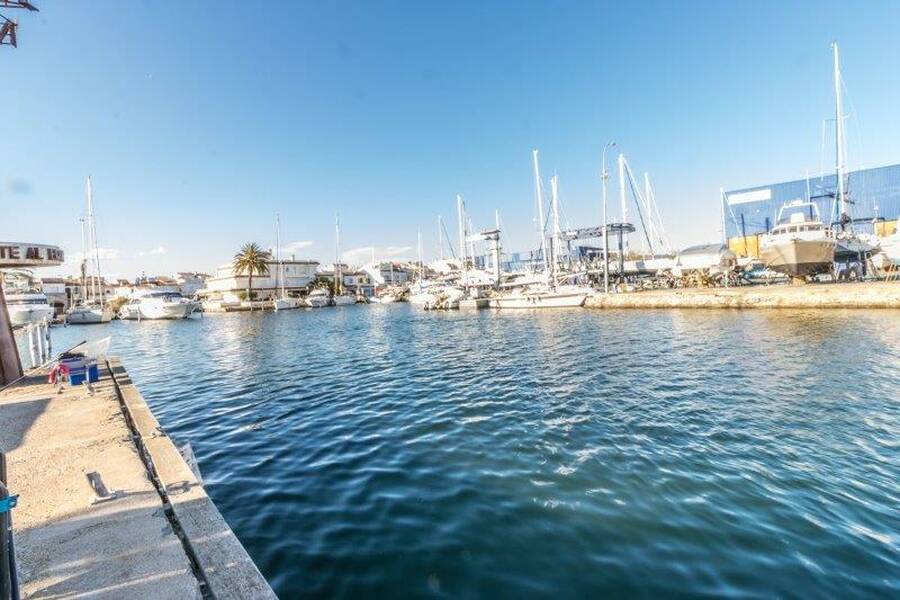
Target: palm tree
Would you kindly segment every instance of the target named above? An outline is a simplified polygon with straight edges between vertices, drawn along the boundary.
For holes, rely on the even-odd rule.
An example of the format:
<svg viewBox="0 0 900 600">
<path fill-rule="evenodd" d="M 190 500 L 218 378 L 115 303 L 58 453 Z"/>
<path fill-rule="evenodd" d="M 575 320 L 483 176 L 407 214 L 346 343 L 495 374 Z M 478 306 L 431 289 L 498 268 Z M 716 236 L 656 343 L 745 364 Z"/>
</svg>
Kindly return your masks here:
<svg viewBox="0 0 900 600">
<path fill-rule="evenodd" d="M 243 245 L 238 253 L 234 255 L 233 266 L 235 275 L 239 275 L 248 274 L 248 287 L 247 296 L 248 300 L 252 300 L 252 281 L 254 273 L 258 275 L 268 274 L 268 268 L 267 263 L 271 258 L 270 253 L 262 250 L 254 241 Z"/>
</svg>

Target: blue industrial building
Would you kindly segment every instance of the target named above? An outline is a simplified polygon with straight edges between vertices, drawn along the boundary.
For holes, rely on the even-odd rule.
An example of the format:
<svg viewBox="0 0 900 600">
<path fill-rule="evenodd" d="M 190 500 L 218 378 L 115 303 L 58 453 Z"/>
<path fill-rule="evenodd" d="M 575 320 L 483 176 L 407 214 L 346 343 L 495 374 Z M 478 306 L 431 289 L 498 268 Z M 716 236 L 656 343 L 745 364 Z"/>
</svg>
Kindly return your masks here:
<svg viewBox="0 0 900 600">
<path fill-rule="evenodd" d="M 767 232 L 774 226 L 780 208 L 787 202 L 798 199 L 809 199 L 817 204 L 822 221 L 828 224 L 837 225 L 841 210 L 835 203 L 836 183 L 836 174 L 724 192 L 722 202 L 724 225 L 728 244 L 737 254 L 754 255 L 758 254 L 758 236 Z M 895 231 L 900 213 L 900 164 L 883 167 L 853 171 L 845 175 L 845 193 L 851 202 L 850 211 L 856 231 L 888 235 Z"/>
</svg>

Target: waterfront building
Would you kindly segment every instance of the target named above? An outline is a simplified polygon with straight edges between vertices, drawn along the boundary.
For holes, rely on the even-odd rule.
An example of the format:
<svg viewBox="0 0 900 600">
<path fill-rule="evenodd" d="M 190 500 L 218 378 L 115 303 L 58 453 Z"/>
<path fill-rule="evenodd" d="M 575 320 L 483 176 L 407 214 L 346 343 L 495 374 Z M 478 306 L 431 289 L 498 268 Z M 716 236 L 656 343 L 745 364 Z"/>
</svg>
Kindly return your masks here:
<svg viewBox="0 0 900 600">
<path fill-rule="evenodd" d="M 215 275 L 206 279 L 204 288 L 199 290 L 198 294 L 205 299 L 227 302 L 238 302 L 245 299 L 248 286 L 248 278 L 246 274 L 236 276 L 232 263 L 219 266 Z M 287 295 L 295 296 L 307 292 L 310 285 L 314 280 L 319 262 L 312 260 L 300 260 L 292 259 L 283 261 L 284 288 Z M 268 274 L 253 275 L 253 287 L 254 299 L 259 300 L 273 299 L 279 295 L 281 287 L 280 277 L 282 271 L 277 260 L 267 260 Z"/>
<path fill-rule="evenodd" d="M 773 229 L 779 211 L 787 201 L 799 199 L 815 202 L 826 225 L 839 226 L 840 208 L 836 206 L 836 174 L 829 174 L 785 182 L 725 191 L 721 199 L 721 209 L 725 241 L 730 249 L 740 256 L 759 257 L 761 236 Z M 845 194 L 853 203 L 850 208 L 854 231 L 885 237 L 897 231 L 900 217 L 900 164 L 849 172 L 845 177 Z"/>
<path fill-rule="evenodd" d="M 70 305 L 70 300 L 67 291 L 66 279 L 57 277 L 41 277 L 41 290 L 47 298 L 48 302 L 53 309 L 56 315 L 63 315 Z"/>
<path fill-rule="evenodd" d="M 367 274 L 371 282 L 376 286 L 401 285 L 405 285 L 411 282 L 414 277 L 414 269 L 405 263 L 386 261 L 381 262 L 370 263 L 362 267 L 362 271 Z"/>
<path fill-rule="evenodd" d="M 370 297 L 374 296 L 375 287 L 368 272 L 361 270 L 352 269 L 347 265 L 341 265 L 340 269 L 341 273 L 342 287 L 345 291 L 361 294 L 366 297 Z M 332 268 L 318 271 L 317 278 L 326 281 L 333 287 L 334 277 L 334 270 L 332 265 Z"/>
<path fill-rule="evenodd" d="M 184 297 L 193 297 L 197 292 L 206 287 L 206 282 L 209 278 L 209 274 L 193 272 L 178 272 L 173 275 L 172 278 Z"/>
</svg>

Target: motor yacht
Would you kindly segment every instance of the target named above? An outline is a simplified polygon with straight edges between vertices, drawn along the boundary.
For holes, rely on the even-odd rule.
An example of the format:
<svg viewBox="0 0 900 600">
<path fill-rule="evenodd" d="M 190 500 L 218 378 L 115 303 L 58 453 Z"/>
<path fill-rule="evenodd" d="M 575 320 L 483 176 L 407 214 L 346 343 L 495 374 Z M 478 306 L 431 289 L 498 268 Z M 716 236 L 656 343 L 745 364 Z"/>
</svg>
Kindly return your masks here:
<svg viewBox="0 0 900 600">
<path fill-rule="evenodd" d="M 152 291 L 132 298 L 129 302 L 121 308 L 119 315 L 121 319 L 136 320 L 148 319 L 152 320 L 165 319 L 183 319 L 188 317 L 200 308 L 199 303 L 184 297 L 179 292 L 165 291 Z"/>
<path fill-rule="evenodd" d="M 327 291 L 323 288 L 317 288 L 312 290 L 305 299 L 307 306 L 314 308 L 318 308 L 325 307 L 330 305 L 330 298 Z"/>
<path fill-rule="evenodd" d="M 11 325 L 15 328 L 53 318 L 54 308 L 50 306 L 46 295 L 41 291 L 34 289 L 25 289 L 23 290 L 13 290 L 5 294 L 6 303 Z"/>
<path fill-rule="evenodd" d="M 833 267 L 836 243 L 833 231 L 821 221 L 817 204 L 807 201 L 795 200 L 785 204 L 779 211 L 775 227 L 762 239 L 760 256 L 767 268 L 797 278 L 801 278 L 831 271 Z"/>
<path fill-rule="evenodd" d="M 355 304 L 357 303 L 357 295 L 347 292 L 343 293 L 334 295 L 332 298 L 332 302 L 334 306 L 343 306 Z"/>
</svg>

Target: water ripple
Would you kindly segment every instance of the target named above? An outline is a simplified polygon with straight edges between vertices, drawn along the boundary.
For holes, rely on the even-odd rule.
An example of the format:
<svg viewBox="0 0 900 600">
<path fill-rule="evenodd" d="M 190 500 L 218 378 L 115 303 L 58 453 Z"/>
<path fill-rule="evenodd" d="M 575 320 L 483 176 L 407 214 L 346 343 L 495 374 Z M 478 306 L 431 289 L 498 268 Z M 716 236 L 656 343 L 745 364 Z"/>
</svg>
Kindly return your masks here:
<svg viewBox="0 0 900 600">
<path fill-rule="evenodd" d="M 177 441 L 191 441 L 212 497 L 280 596 L 614 596 L 853 597 L 900 595 L 900 316 L 897 312 L 809 311 L 605 311 L 425 313 L 397 305 L 265 314 L 211 315 L 196 322 L 130 323 L 53 330 L 56 345 L 113 332 L 114 346 L 166 429 Z"/>
</svg>

